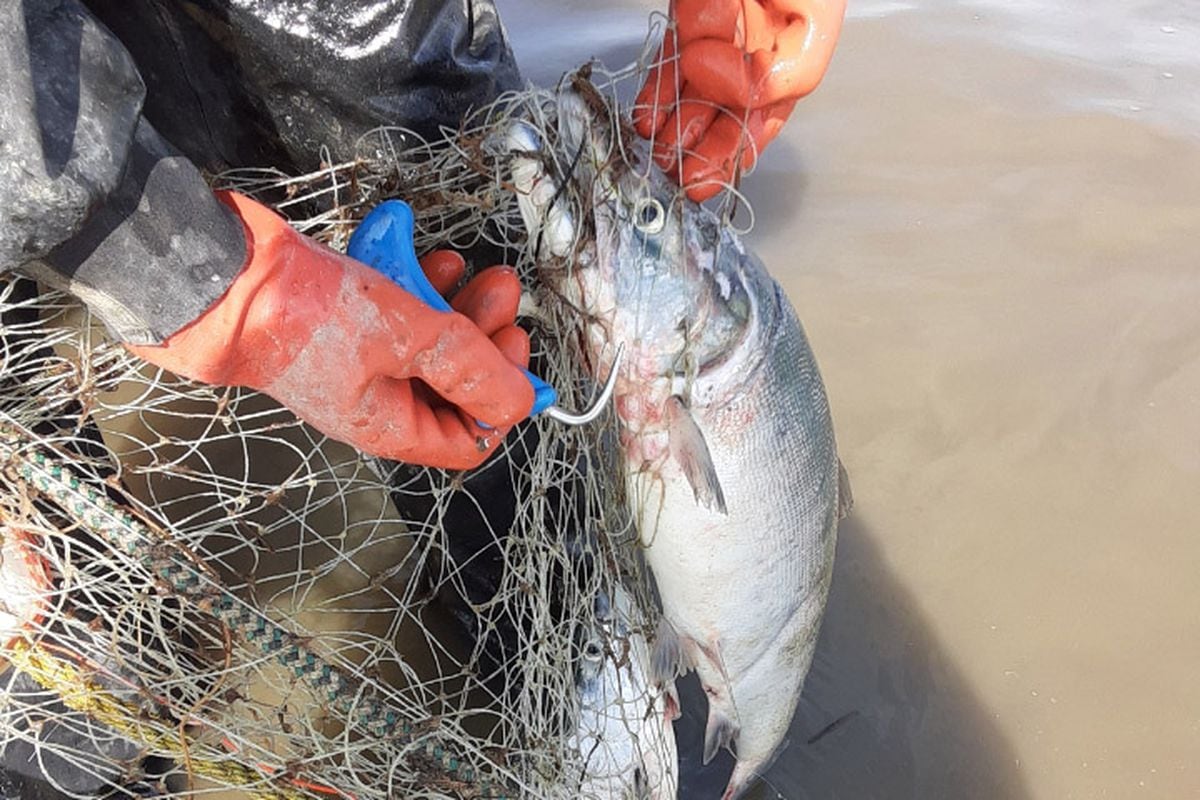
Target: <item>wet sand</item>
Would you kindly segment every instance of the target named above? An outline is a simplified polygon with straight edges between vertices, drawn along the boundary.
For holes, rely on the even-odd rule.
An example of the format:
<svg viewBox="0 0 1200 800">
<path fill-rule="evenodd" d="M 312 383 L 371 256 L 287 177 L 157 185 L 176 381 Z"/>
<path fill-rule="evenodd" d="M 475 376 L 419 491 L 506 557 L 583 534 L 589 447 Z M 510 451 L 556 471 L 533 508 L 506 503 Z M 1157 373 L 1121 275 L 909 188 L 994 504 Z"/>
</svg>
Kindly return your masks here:
<svg viewBox="0 0 1200 800">
<path fill-rule="evenodd" d="M 832 71 L 744 185 L 758 217 L 749 241 L 784 285 L 801 314 L 823 370 L 858 504 L 843 533 L 823 639 L 786 751 L 756 796 L 798 798 L 1200 798 L 1200 686 L 1192 675 L 1200 659 L 1200 504 L 1194 496 L 1200 480 L 1200 145 L 1183 100 L 1195 101 L 1194 65 L 1168 66 L 1156 50 L 1140 60 L 1136 36 L 1104 60 L 1065 39 L 1058 54 L 1035 47 L 1038 29 L 976 3 L 888 15 L 890 4 L 854 4 Z M 643 27 L 646 3 L 597 16 L 593 40 L 540 46 L 616 62 L 636 51 L 634 36 L 613 33 L 630 20 Z M 1197 36 L 1182 23 L 1152 16 L 1176 4 L 1141 2 L 1143 36 Z M 501 2 L 523 64 L 537 43 Z M 1089 38 L 1089 26 L 1053 25 L 1038 35 Z M 544 79 L 569 61 L 538 58 L 532 79 Z M 690 796 L 707 796 L 721 788 L 693 778 Z M 1093 27 L 1118 34 L 1125 23 L 1115 19 Z"/>
</svg>

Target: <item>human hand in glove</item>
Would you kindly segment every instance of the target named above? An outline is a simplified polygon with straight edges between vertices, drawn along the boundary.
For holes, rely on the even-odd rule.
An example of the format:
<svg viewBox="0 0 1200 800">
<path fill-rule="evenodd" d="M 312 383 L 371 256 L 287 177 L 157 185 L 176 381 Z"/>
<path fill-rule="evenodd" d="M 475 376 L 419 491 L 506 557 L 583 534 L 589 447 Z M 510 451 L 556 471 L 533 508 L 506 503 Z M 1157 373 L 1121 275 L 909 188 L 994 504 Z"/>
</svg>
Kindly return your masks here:
<svg viewBox="0 0 1200 800">
<path fill-rule="evenodd" d="M 376 456 L 449 469 L 466 469 L 480 464 L 497 446 L 511 425 L 528 416 L 534 401 L 533 389 L 520 368 L 529 362 L 529 337 L 514 325 L 521 286 L 511 268 L 498 265 L 480 273 L 450 300 L 454 314 L 433 309 L 373 269 L 297 233 L 277 214 L 247 197 L 231 192 L 218 195 L 245 224 L 248 262 L 225 294 L 201 317 L 156 346 L 129 346 L 133 352 L 155 365 L 209 384 L 248 386 L 272 396 L 318 430 Z M 448 294 L 465 272 L 462 258 L 451 251 L 436 251 L 421 261 L 424 270 L 437 290 Z"/>
<path fill-rule="evenodd" d="M 713 196 L 756 162 L 758 154 L 779 132 L 798 99 L 816 89 L 831 59 L 844 16 L 846 0 L 671 0 L 671 26 L 666 32 L 658 59 L 637 98 L 633 119 L 640 135 L 654 140 L 655 161 L 685 188 L 690 199 L 700 202 Z"/>
</svg>

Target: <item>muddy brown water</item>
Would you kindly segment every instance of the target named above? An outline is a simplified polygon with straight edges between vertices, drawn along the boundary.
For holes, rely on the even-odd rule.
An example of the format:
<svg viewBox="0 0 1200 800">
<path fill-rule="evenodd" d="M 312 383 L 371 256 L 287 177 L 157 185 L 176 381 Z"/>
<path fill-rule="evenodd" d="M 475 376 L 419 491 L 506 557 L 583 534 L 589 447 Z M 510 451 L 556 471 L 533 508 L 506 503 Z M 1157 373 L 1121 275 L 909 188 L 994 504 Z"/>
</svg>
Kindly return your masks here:
<svg viewBox="0 0 1200 800">
<path fill-rule="evenodd" d="M 755 796 L 802 798 L 1200 798 L 1200 499 L 1200 9 L 1183 2 L 857 3 L 853 1 L 833 69 L 744 185 L 758 217 L 748 239 L 796 303 L 821 363 L 858 504 L 841 533 L 834 585 L 818 655 L 785 751 Z M 556 5 L 552 14 L 500 1 L 518 56 L 528 76 L 543 83 L 589 54 L 620 64 L 635 55 L 650 3 Z M 687 783 L 690 797 L 713 796 L 720 778 L 714 771 Z"/>
</svg>

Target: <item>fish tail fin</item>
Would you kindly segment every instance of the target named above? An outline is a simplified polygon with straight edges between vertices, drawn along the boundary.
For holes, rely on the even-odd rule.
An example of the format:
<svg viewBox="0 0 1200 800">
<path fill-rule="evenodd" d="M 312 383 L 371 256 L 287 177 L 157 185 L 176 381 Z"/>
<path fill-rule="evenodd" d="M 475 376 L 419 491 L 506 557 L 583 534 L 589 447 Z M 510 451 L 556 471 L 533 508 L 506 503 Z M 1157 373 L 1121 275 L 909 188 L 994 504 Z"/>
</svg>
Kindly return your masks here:
<svg viewBox="0 0 1200 800">
<path fill-rule="evenodd" d="M 722 746 L 732 750 L 739 731 L 738 725 L 724 707 L 710 696 L 709 701 L 709 710 L 706 725 L 703 758 L 703 764 L 707 765 L 713 758 Z"/>
<path fill-rule="evenodd" d="M 736 764 L 730 779 L 722 796 L 722 800 L 735 800 L 743 794 L 751 785 L 758 774 L 759 769 L 757 764 L 739 760 Z"/>
</svg>

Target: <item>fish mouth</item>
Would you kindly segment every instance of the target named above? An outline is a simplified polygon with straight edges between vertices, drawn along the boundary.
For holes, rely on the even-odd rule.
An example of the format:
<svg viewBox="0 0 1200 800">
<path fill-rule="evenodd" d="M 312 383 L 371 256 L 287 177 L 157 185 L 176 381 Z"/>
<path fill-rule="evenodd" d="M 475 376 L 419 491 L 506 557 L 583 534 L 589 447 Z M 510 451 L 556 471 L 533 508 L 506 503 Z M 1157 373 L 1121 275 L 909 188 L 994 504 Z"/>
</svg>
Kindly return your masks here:
<svg viewBox="0 0 1200 800">
<path fill-rule="evenodd" d="M 523 119 L 508 122 L 501 147 L 506 152 L 513 186 L 535 259 L 567 259 L 574 266 L 601 269 L 606 279 L 613 279 L 621 263 L 658 262 L 665 269 L 674 269 L 685 261 L 680 257 L 661 259 L 656 241 L 678 239 L 685 211 L 684 194 L 658 171 L 649 157 L 649 144 L 639 138 L 610 99 L 578 72 L 565 78 L 540 107 L 539 127 Z"/>
<path fill-rule="evenodd" d="M 638 137 L 609 100 L 586 78 L 586 69 L 565 77 L 543 108 L 546 120 L 542 130 L 525 120 L 512 120 L 505 130 L 501 147 L 506 151 L 522 218 L 537 256 L 569 257 L 594 230 L 592 218 L 631 193 L 625 184 L 635 180 L 639 165 L 646 161 Z M 645 213 L 640 205 L 635 211 Z"/>
<path fill-rule="evenodd" d="M 563 258 L 574 252 L 577 239 L 576 215 L 569 210 L 563 184 L 553 178 L 548 167 L 550 156 L 541 133 L 531 124 L 522 120 L 515 120 L 508 125 L 502 145 L 508 154 L 512 181 L 516 191 L 518 206 L 530 240 L 535 256 Z"/>
<path fill-rule="evenodd" d="M 605 215 L 605 203 L 598 203 L 595 195 L 610 192 L 600 136 L 593 136 L 591 116 L 578 94 L 568 86 L 562 86 L 545 105 L 547 125 L 540 128 L 525 120 L 511 120 L 502 134 L 501 149 L 505 152 L 518 208 L 527 233 L 527 246 L 537 265 L 540 290 L 561 306 L 568 308 L 581 322 L 580 330 L 585 346 L 583 351 L 590 373 L 597 376 L 613 368 L 612 315 L 616 306 L 615 289 L 619 265 L 609 241 L 600 241 L 614 229 Z"/>
</svg>

